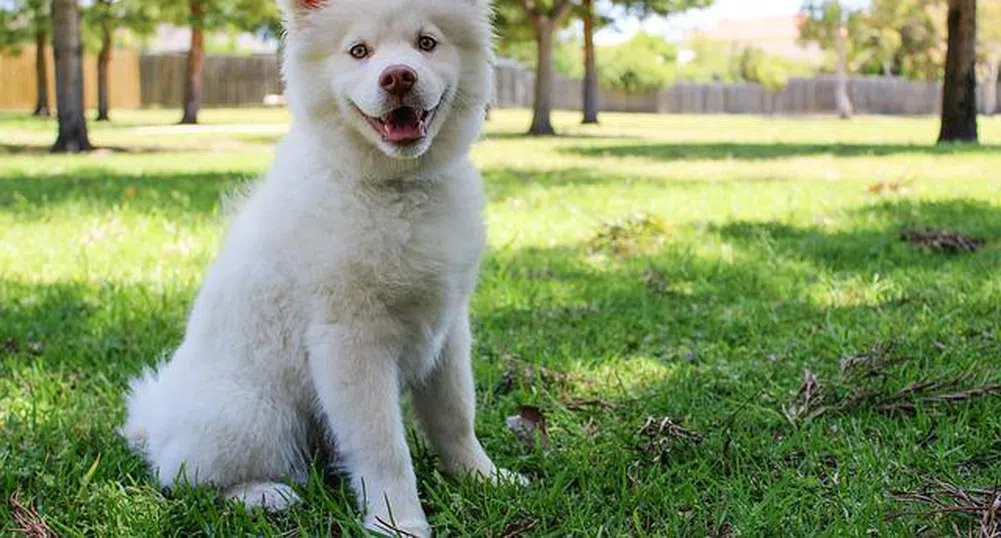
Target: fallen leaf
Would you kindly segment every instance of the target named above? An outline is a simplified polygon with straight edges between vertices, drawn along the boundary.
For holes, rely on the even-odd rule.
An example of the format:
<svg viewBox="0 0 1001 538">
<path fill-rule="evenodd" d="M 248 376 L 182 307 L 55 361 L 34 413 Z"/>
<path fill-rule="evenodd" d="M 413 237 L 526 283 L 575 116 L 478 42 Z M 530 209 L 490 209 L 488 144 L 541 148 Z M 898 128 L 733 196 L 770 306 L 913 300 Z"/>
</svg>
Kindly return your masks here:
<svg viewBox="0 0 1001 538">
<path fill-rule="evenodd" d="M 548 448 L 549 444 L 549 440 L 545 416 L 539 408 L 534 406 L 519 406 L 517 414 L 510 416 L 506 418 L 506 423 L 508 427 L 525 445 L 529 450 L 534 449 L 536 433 L 537 431 L 542 448 Z"/>
</svg>

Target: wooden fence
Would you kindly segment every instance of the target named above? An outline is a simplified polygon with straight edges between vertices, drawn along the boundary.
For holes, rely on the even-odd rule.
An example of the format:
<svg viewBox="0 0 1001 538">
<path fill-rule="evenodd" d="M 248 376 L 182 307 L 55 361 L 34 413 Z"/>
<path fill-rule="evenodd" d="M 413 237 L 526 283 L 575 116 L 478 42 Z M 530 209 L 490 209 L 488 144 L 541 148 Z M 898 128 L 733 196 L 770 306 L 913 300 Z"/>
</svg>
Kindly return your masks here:
<svg viewBox="0 0 1001 538">
<path fill-rule="evenodd" d="M 202 107 L 245 107 L 262 106 L 266 95 L 282 93 L 282 86 L 276 54 L 244 56 L 206 56 L 203 68 Z M 186 56 L 182 54 L 145 55 L 140 58 L 141 98 L 144 107 L 180 107 L 182 102 L 186 68 Z"/>
<path fill-rule="evenodd" d="M 606 111 L 697 114 L 823 114 L 834 112 L 836 82 L 833 77 L 793 78 L 784 91 L 773 93 L 753 84 L 680 84 L 656 91 L 632 93 L 601 88 L 599 98 L 600 108 Z M 181 107 L 187 58 L 182 54 L 146 55 L 139 57 L 132 51 L 116 50 L 111 63 L 111 103 L 113 108 L 160 107 Z M 276 54 L 245 56 L 208 56 L 204 64 L 202 106 L 223 107 L 261 106 L 268 95 L 281 94 L 283 88 Z M 856 111 L 863 114 L 904 115 L 937 114 L 940 109 L 941 87 L 938 83 L 919 82 L 896 78 L 856 77 L 849 80 L 849 92 Z M 34 49 L 28 45 L 20 55 L 0 57 L 0 108 L 30 110 L 35 100 Z M 495 67 L 495 107 L 531 107 L 533 99 L 534 73 L 515 62 L 503 60 Z M 553 102 L 556 109 L 577 110 L 581 108 L 581 80 L 556 75 Z M 96 106 L 96 58 L 88 54 L 85 60 L 85 100 L 88 107 Z M 50 105 L 55 107 L 54 84 L 50 83 Z M 981 88 L 980 103 L 984 102 Z M 54 77 L 50 65 L 49 76 Z"/>
<path fill-rule="evenodd" d="M 697 114 L 826 114 L 836 110 L 835 95 L 837 83 L 833 76 L 792 79 L 782 92 L 770 92 L 755 84 L 681 84 L 655 91 L 635 93 L 629 93 L 602 88 L 599 92 L 600 109 L 608 111 Z M 938 114 L 941 106 L 941 85 L 937 83 L 913 81 L 901 78 L 879 77 L 854 77 L 849 79 L 848 90 L 857 113 L 885 115 L 917 115 Z M 530 107 L 535 74 L 514 63 L 502 63 L 495 68 L 496 78 L 495 106 L 500 107 Z M 581 81 L 557 74 L 554 83 L 553 105 L 555 109 L 581 110 Z M 983 113 L 983 86 L 978 97 Z M 998 88 L 998 101 L 1001 102 L 1001 88 Z"/>
<path fill-rule="evenodd" d="M 35 47 L 31 45 L 22 48 L 20 54 L 8 55 L 0 55 L 0 109 L 32 111 L 36 102 L 37 88 L 35 57 Z M 135 51 L 127 49 L 114 49 L 109 66 L 109 103 L 112 108 L 138 108 L 140 104 L 140 80 L 138 55 Z M 84 59 L 84 99 L 86 107 L 97 108 L 97 63 L 96 54 L 85 54 Z M 55 78 L 51 48 L 46 49 L 49 102 L 50 108 L 54 110 L 56 106 L 55 87 Z"/>
</svg>

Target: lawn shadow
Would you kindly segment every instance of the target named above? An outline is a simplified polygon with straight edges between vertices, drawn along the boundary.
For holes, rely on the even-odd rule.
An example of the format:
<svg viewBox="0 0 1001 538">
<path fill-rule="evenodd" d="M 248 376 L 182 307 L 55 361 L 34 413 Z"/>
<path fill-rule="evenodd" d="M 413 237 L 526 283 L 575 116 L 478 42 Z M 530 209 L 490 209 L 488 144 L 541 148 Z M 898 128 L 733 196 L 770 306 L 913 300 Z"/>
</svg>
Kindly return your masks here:
<svg viewBox="0 0 1001 538">
<path fill-rule="evenodd" d="M 939 155 L 984 154 L 1001 154 L 1001 146 L 993 145 L 948 145 L 852 144 L 729 143 L 656 143 L 654 144 L 586 146 L 560 148 L 561 152 L 585 156 L 634 157 L 667 161 L 702 160 L 725 160 L 732 159 L 753 161 L 822 155 L 841 157 L 872 157 L 913 154 Z"/>
<path fill-rule="evenodd" d="M 625 188 L 634 183 L 646 183 L 662 185 L 674 189 L 697 189 L 705 186 L 710 182 L 704 179 L 688 179 L 668 178 L 663 176 L 622 173 L 610 173 L 582 167 L 567 167 L 556 169 L 529 169 L 522 167 L 483 167 L 482 172 L 488 197 L 493 202 L 502 202 L 530 189 L 571 189 L 579 187 L 604 186 L 612 186 Z M 742 177 L 725 180 L 730 184 L 745 184 L 783 183 L 791 180 L 781 177 Z"/>
<path fill-rule="evenodd" d="M 141 211 L 161 211 L 208 215 L 218 212 L 223 195 L 232 190 L 242 182 L 255 179 L 257 175 L 237 172 L 175 173 L 129 175 L 100 168 L 86 168 L 74 173 L 45 176 L 22 175 L 0 178 L 0 211 L 25 216 L 38 215 L 60 204 L 79 203 L 105 208 L 129 206 Z"/>
<path fill-rule="evenodd" d="M 789 258 L 808 260 L 825 270 L 864 273 L 874 273 L 914 265 L 924 269 L 971 269 L 967 276 L 978 280 L 991 277 L 990 273 L 976 275 L 977 260 L 983 260 L 988 255 L 972 256 L 941 254 L 924 256 L 901 239 L 901 233 L 907 230 L 930 228 L 960 232 L 986 241 L 988 248 L 1001 242 L 1001 206 L 975 199 L 956 199 L 944 201 L 887 201 L 851 211 L 846 216 L 847 220 L 858 225 L 847 230 L 828 230 L 821 226 L 801 227 L 773 221 L 758 222 L 736 221 L 708 227 L 710 231 L 745 248 L 769 248 Z"/>
<path fill-rule="evenodd" d="M 133 154 L 138 155 L 168 153 L 187 153 L 205 151 L 201 148 L 177 146 L 108 146 L 96 145 L 87 155 L 98 155 L 103 153 L 122 154 Z M 50 144 L 43 145 L 39 144 L 9 144 L 0 144 L 0 155 L 27 155 L 34 156 L 57 155 L 66 155 L 63 153 L 52 153 Z"/>
<path fill-rule="evenodd" d="M 680 349 L 715 333 L 715 346 L 723 349 L 746 346 L 750 342 L 774 342 L 777 348 L 799 340 L 835 319 L 847 329 L 857 323 L 857 316 L 877 316 L 894 309 L 910 313 L 917 307 L 962 299 L 964 291 L 979 289 L 994 279 L 1001 260 L 1001 207 L 973 199 L 931 202 L 888 202 L 859 209 L 848 215 L 854 225 L 845 231 L 795 226 L 780 222 L 738 222 L 708 226 L 706 233 L 721 237 L 734 249 L 732 263 L 694 255 L 688 248 L 668 242 L 663 250 L 634 258 L 589 259 L 587 246 L 498 251 L 487 261 L 478 304 L 479 324 L 495 334 L 520 335 L 493 344 L 511 353 L 543 361 L 600 362 L 637 354 L 686 361 Z M 921 250 L 901 240 L 900 229 L 925 226 L 962 231 L 988 240 L 988 247 L 979 252 L 953 255 Z M 826 279 L 845 289 L 847 305 L 827 304 L 814 295 L 819 279 Z M 851 297 L 853 288 L 865 290 L 876 274 L 896 286 L 877 298 Z M 493 297 L 509 302 L 515 297 L 519 306 L 500 305 Z M 523 342 L 516 350 L 503 343 L 509 340 Z"/>
<path fill-rule="evenodd" d="M 896 226 L 916 221 L 1001 237 L 1001 209 L 983 202 L 958 201 L 878 204 L 854 212 L 858 229 L 834 231 L 775 222 L 725 224 L 706 231 L 733 243 L 733 261 L 703 256 L 669 240 L 663 249 L 630 257 L 596 256 L 583 245 L 498 250 L 485 259 L 473 312 L 480 423 L 485 425 L 483 438 L 492 455 L 541 480 L 564 480 L 560 497 L 591 505 L 607 522 L 622 517 L 621 506 L 648 519 L 704 527 L 720 507 L 722 494 L 738 476 L 758 476 L 750 486 L 732 490 L 728 502 L 736 511 L 760 507 L 766 493 L 794 475 L 797 479 L 829 468 L 827 454 L 797 455 L 805 436 L 823 440 L 823 451 L 836 450 L 827 424 L 790 428 L 780 409 L 795 394 L 805 367 L 823 379 L 837 370 L 839 357 L 897 337 L 905 349 L 925 362 L 943 353 L 931 344 L 995 329 L 997 308 L 986 294 L 964 295 L 962 291 L 982 287 L 994 275 L 984 268 L 999 261 L 997 251 L 950 257 L 886 244 L 896 242 Z M 76 408 L 94 400 L 96 393 L 123 390 L 128 379 L 178 344 L 196 285 L 159 286 L 112 282 L 22 282 L 0 279 L 0 342 L 23 342 L 11 357 L 8 346 L 0 347 L 0 375 L 20 379 L 22 369 L 38 367 L 57 379 L 80 379 L 67 401 Z M 811 295 L 810 284 L 821 274 L 902 276 L 902 271 L 924 271 L 926 279 L 897 281 L 901 295 L 850 304 L 826 304 Z M 518 405 L 538 404 L 549 414 L 554 447 L 542 457 L 527 453 L 504 427 L 504 416 Z M 636 434 L 646 417 L 670 417 L 704 436 L 699 447 L 676 443 L 655 461 Z M 706 485 L 698 507 L 677 506 L 662 494 L 695 470 L 725 479 Z M 513 382 L 513 387 L 501 390 L 512 356 L 571 378 L 563 395 L 553 374 Z M 581 396 L 598 382 L 598 395 L 613 407 L 570 413 L 559 398 Z M 137 472 L 139 457 L 132 455 L 123 468 L 102 467 L 97 477 L 115 483 L 149 480 Z M 77 452 L 107 450 L 98 436 L 75 438 L 70 426 L 59 426 Z M 623 491 L 593 478 L 597 475 L 626 476 L 640 471 L 644 478 Z M 916 428 L 897 428 L 886 443 L 925 435 Z M 960 372 L 974 360 L 968 352 L 946 367 Z M 186 496 L 169 507 L 181 517 L 192 509 Z M 838 438 L 865 439 L 843 420 Z M 874 470 L 846 457 L 841 472 Z M 544 514 L 537 529 L 559 529 L 560 520 Z M 590 417 L 603 429 L 592 437 L 580 433 Z M 430 476 L 430 461 L 416 457 L 422 476 Z M 881 417 L 862 417 L 865 427 L 886 424 Z M 332 498 L 346 506 L 351 500 L 333 490 Z M 959 310 L 944 324 L 936 314 Z M 322 485 L 316 485 L 313 498 L 323 498 Z"/>
<path fill-rule="evenodd" d="M 567 141 L 578 140 L 585 141 L 622 139 L 620 140 L 640 140 L 645 138 L 641 136 L 621 134 L 601 133 L 583 133 L 563 134 L 559 131 L 554 135 L 547 136 L 541 138 L 537 135 L 531 135 L 521 131 L 488 132 L 484 133 L 482 138 L 488 140 L 548 140 Z"/>
</svg>

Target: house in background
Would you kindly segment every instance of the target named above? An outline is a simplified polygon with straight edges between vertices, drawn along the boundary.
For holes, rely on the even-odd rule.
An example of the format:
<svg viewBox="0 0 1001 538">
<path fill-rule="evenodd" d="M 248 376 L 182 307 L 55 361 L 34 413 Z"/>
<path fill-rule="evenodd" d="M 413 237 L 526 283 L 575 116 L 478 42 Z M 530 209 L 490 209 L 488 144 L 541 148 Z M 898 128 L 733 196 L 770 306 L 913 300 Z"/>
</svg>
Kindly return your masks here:
<svg viewBox="0 0 1001 538">
<path fill-rule="evenodd" d="M 211 33 L 205 36 L 206 47 L 209 54 L 236 54 L 240 55 L 255 54 L 272 54 L 277 52 L 277 40 L 264 38 L 247 32 L 233 33 L 220 31 Z M 185 53 L 189 50 L 191 38 L 191 29 L 186 27 L 179 27 L 169 24 L 159 24 L 153 34 L 147 38 L 141 40 L 139 49 L 145 54 L 180 54 Z"/>
<path fill-rule="evenodd" d="M 803 15 L 792 15 L 750 19 L 724 19 L 711 26 L 698 31 L 700 36 L 711 41 L 727 44 L 736 52 L 751 47 L 756 47 L 771 55 L 781 56 L 792 61 L 814 63 L 823 61 L 824 53 L 817 44 L 804 45 L 799 43 L 800 27 L 804 19 Z"/>
</svg>

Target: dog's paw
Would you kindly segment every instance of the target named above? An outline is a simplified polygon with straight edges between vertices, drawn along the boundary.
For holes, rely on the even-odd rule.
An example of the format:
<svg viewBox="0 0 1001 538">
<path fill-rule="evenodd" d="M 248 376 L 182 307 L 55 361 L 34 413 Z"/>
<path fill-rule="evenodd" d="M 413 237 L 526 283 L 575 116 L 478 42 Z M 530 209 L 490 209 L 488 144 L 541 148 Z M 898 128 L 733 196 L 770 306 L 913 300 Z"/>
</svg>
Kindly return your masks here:
<svg viewBox="0 0 1001 538">
<path fill-rule="evenodd" d="M 232 488 L 227 492 L 226 497 L 240 501 L 249 510 L 260 507 L 269 512 L 276 512 L 283 511 L 300 502 L 300 498 L 291 487 L 285 484 L 276 482 L 258 482 L 254 483 L 242 484 Z"/>
<path fill-rule="evenodd" d="M 507 484 L 526 486 L 530 485 L 530 480 L 523 475 L 503 468 L 497 468 L 494 474 L 491 478 L 491 482 L 496 485 Z"/>
<path fill-rule="evenodd" d="M 365 528 L 379 536 L 384 536 L 398 538 L 431 538 L 432 534 L 431 528 L 426 520 L 392 521 L 387 517 L 375 516 L 367 519 L 365 523 Z"/>
</svg>

